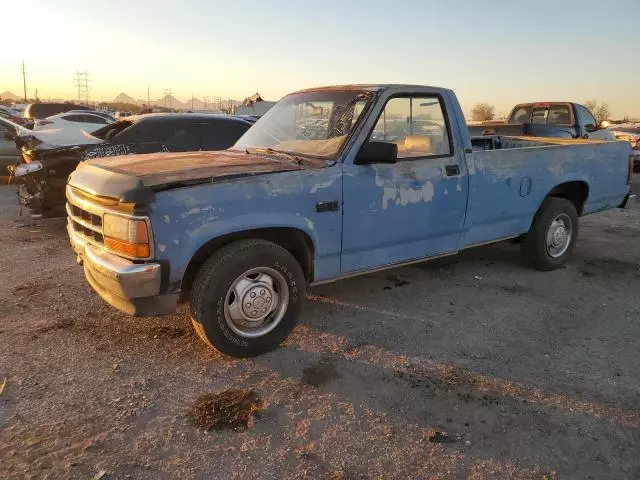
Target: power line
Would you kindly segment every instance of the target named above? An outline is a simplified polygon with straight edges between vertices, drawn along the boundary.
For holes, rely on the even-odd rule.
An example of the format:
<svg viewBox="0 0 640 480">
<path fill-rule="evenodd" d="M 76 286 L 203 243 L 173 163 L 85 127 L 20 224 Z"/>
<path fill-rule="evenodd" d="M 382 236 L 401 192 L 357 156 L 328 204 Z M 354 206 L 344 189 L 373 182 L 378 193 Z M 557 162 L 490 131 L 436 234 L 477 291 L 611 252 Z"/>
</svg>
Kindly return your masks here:
<svg viewBox="0 0 640 480">
<path fill-rule="evenodd" d="M 78 102 L 80 103 L 89 104 L 89 85 L 90 81 L 88 77 L 89 77 L 89 71 L 82 72 L 76 71 L 76 75 L 74 80 L 74 84 L 78 89 Z"/>
<path fill-rule="evenodd" d="M 26 104 L 27 102 L 27 97 L 26 78 L 26 68 L 24 60 L 22 60 L 21 63 L 21 70 L 23 78 L 24 94 L 24 100 Z"/>
</svg>

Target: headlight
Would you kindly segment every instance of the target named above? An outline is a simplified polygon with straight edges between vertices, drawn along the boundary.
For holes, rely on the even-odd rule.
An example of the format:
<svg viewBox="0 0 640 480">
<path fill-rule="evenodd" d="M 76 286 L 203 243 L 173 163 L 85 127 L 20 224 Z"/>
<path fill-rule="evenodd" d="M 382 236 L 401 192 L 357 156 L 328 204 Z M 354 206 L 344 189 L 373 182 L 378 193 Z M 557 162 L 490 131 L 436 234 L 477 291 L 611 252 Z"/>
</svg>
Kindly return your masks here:
<svg viewBox="0 0 640 480">
<path fill-rule="evenodd" d="M 122 216 L 109 214 L 104 214 L 103 219 L 103 228 L 105 249 L 111 252 L 132 258 L 146 258 L 150 257 L 150 249 L 149 234 L 146 221 L 134 219 Z"/>
</svg>

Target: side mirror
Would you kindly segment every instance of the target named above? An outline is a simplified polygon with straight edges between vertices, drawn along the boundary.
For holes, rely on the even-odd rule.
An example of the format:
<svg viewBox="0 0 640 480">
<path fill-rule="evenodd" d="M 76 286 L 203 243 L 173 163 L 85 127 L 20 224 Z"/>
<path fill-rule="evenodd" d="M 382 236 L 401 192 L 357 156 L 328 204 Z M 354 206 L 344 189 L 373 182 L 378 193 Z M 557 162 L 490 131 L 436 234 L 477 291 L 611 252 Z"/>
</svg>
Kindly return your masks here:
<svg viewBox="0 0 640 480">
<path fill-rule="evenodd" d="M 607 129 L 609 126 L 610 125 L 608 121 L 604 120 L 599 123 L 599 129 Z"/>
<path fill-rule="evenodd" d="M 594 125 L 589 123 L 590 124 L 585 124 L 584 127 L 586 132 L 592 132 L 596 129 Z"/>
<path fill-rule="evenodd" d="M 397 144 L 388 142 L 369 141 L 363 145 L 355 159 L 355 164 L 391 164 L 396 163 L 398 154 Z"/>
</svg>

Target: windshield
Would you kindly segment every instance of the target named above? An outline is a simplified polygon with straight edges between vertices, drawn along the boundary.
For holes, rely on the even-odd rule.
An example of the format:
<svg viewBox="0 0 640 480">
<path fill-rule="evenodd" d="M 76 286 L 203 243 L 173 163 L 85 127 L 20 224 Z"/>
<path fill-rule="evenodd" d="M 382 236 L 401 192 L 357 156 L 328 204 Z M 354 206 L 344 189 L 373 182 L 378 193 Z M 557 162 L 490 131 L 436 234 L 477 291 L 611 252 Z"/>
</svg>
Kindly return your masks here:
<svg viewBox="0 0 640 480">
<path fill-rule="evenodd" d="M 307 155 L 330 159 L 336 159 L 348 137 L 373 96 L 371 91 L 330 91 L 308 92 L 290 95 L 284 98 L 273 107 L 253 126 L 240 138 L 233 148 L 241 150 L 266 149 L 298 155 Z"/>
</svg>

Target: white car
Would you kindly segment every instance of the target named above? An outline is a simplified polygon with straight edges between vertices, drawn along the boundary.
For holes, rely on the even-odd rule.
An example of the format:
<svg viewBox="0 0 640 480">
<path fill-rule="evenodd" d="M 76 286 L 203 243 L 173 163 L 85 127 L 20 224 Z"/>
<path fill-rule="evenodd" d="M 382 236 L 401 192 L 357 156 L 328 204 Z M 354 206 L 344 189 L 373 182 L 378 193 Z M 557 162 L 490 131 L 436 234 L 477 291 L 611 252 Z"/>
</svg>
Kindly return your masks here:
<svg viewBox="0 0 640 480">
<path fill-rule="evenodd" d="M 90 133 L 112 122 L 102 115 L 97 114 L 90 112 L 81 112 L 75 111 L 62 113 L 48 117 L 44 119 L 36 119 L 34 127 L 34 131 L 55 129 L 68 130 L 77 130 Z"/>
</svg>

